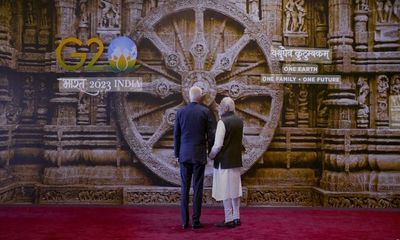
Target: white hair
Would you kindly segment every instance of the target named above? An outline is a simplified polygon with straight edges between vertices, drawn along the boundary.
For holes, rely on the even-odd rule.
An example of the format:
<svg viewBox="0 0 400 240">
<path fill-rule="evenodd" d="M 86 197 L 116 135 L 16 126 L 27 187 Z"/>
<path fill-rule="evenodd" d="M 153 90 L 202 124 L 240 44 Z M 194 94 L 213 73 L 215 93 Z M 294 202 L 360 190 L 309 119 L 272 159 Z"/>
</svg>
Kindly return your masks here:
<svg viewBox="0 0 400 240">
<path fill-rule="evenodd" d="M 226 97 L 222 99 L 220 105 L 221 114 L 228 112 L 231 112 L 235 111 L 235 104 L 232 98 L 228 97 Z"/>
<path fill-rule="evenodd" d="M 196 86 L 192 86 L 189 91 L 189 94 L 190 102 L 200 102 L 202 97 L 202 89 L 200 87 Z"/>
</svg>

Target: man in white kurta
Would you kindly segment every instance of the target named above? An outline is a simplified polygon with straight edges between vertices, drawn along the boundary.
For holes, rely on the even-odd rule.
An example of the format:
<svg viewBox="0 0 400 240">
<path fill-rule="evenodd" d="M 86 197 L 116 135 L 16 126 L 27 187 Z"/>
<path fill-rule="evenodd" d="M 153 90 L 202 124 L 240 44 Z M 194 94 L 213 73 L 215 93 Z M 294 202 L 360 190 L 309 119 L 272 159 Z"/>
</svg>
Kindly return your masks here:
<svg viewBox="0 0 400 240">
<path fill-rule="evenodd" d="M 225 216 L 225 221 L 215 225 L 219 227 L 234 227 L 240 225 L 240 212 L 239 214 L 240 198 L 242 195 L 242 188 L 240 174 L 240 167 L 242 166 L 241 157 L 241 146 L 243 130 L 243 122 L 238 117 L 234 115 L 234 101 L 230 98 L 225 98 L 221 101 L 220 108 L 221 119 L 217 125 L 215 140 L 212 150 L 209 156 L 213 160 L 215 157 L 212 192 L 212 196 L 218 201 L 223 201 Z"/>
</svg>

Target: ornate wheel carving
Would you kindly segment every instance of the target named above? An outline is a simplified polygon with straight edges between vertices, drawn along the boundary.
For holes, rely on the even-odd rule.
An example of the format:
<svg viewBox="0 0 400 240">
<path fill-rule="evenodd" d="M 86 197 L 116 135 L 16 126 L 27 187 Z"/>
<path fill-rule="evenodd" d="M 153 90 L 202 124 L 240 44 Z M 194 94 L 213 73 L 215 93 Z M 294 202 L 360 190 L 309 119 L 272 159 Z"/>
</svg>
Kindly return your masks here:
<svg viewBox="0 0 400 240">
<path fill-rule="evenodd" d="M 280 86 L 260 84 L 260 74 L 278 72 L 278 63 L 270 61 L 268 57 L 271 45 L 260 23 L 253 20 L 233 4 L 215 0 L 188 0 L 169 2 L 154 10 L 137 25 L 137 29 L 132 35 L 139 47 L 139 62 L 143 67 L 134 74 L 144 78 L 143 92 L 116 95 L 116 108 L 122 132 L 129 145 L 139 159 L 152 171 L 166 181 L 179 185 L 180 181 L 179 166 L 173 154 L 173 126 L 177 109 L 189 102 L 188 91 L 195 84 L 204 90 L 205 104 L 211 108 L 216 115 L 217 103 L 225 96 L 230 96 L 236 101 L 237 112 L 245 122 L 243 146 L 244 165 L 243 172 L 247 171 L 265 152 L 272 138 L 279 119 L 283 100 L 283 92 Z M 206 170 L 205 185 L 211 184 L 212 165 L 209 163 Z"/>
</svg>

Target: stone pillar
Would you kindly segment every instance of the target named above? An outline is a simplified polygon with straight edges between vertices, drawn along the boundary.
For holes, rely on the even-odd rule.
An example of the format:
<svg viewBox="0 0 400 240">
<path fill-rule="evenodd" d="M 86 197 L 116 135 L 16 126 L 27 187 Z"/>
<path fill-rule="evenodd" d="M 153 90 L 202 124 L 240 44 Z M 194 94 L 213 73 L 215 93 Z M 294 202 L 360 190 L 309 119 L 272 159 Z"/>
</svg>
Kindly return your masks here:
<svg viewBox="0 0 400 240">
<path fill-rule="evenodd" d="M 76 109 L 77 101 L 76 94 L 74 93 L 61 93 L 59 92 L 54 94 L 56 95 L 49 102 L 53 104 L 55 111 L 53 118 L 52 124 L 57 125 L 76 125 Z"/>
<path fill-rule="evenodd" d="M 1 1 L 0 4 L 0 46 L 9 45 L 10 37 L 10 24 L 12 16 L 11 9 L 11 1 L 6 0 L 8 1 Z"/>
<path fill-rule="evenodd" d="M 7 75 L 3 73 L 4 74 L 0 74 L 0 126 L 3 126 L 7 124 L 7 105 L 11 100 L 8 89 L 8 77 Z"/>
<path fill-rule="evenodd" d="M 51 125 L 77 125 L 77 120 L 78 98 L 77 93 L 64 92 L 60 92 L 59 87 L 60 80 L 55 79 L 52 88 L 54 93 L 52 98 L 50 99 L 49 103 L 51 111 Z M 62 1 L 56 0 L 57 20 L 57 24 L 65 25 L 65 19 L 69 19 L 71 22 L 75 22 L 75 0 Z M 57 25 L 56 44 L 60 43 L 61 39 L 71 36 L 74 36 L 76 31 L 75 28 Z M 69 47 L 65 46 L 64 48 L 66 52 L 74 52 L 76 47 Z"/>
<path fill-rule="evenodd" d="M 319 48 L 326 48 L 327 46 L 327 41 L 328 21 L 328 5 L 326 1 L 324 0 L 319 0 L 315 5 L 314 9 L 315 11 L 315 46 Z"/>
<path fill-rule="evenodd" d="M 36 49 L 37 39 L 37 14 L 36 14 L 38 9 L 37 6 L 37 2 L 32 0 L 26 0 L 28 1 L 24 1 L 24 23 L 23 42 L 24 50 L 34 50 Z"/>
<path fill-rule="evenodd" d="M 126 16 L 126 22 L 129 23 L 122 27 L 124 27 L 124 31 L 127 36 L 131 35 L 133 30 L 134 29 L 136 24 L 141 20 L 141 13 L 143 5 L 142 1 L 132 0 L 125 0 L 124 4 L 124 8 Z"/>
<path fill-rule="evenodd" d="M 330 46 L 335 50 L 347 51 L 352 50 L 353 38 L 353 33 L 351 29 L 351 0 L 329 0 L 329 42 Z"/>
<path fill-rule="evenodd" d="M 71 36 L 75 35 L 75 30 L 74 26 L 75 18 L 76 4 L 76 0 L 55 0 L 56 16 L 56 44 L 58 44 L 59 43 L 61 39 Z"/>
<path fill-rule="evenodd" d="M 355 29 L 355 49 L 358 51 L 367 51 L 368 49 L 368 20 L 369 10 L 368 1 L 366 0 L 364 1 L 356 1 L 357 3 L 355 7 L 354 15 Z"/>
<path fill-rule="evenodd" d="M 76 125 L 77 121 L 76 114 L 77 116 L 77 106 L 78 104 L 77 93 L 71 93 L 59 92 L 58 81 L 54 83 L 53 89 L 54 93 L 53 98 L 50 99 L 50 105 L 53 110 L 52 114 L 52 118 L 51 125 Z"/>
<path fill-rule="evenodd" d="M 24 20 L 23 15 L 23 0 L 16 0 L 15 3 L 16 10 L 15 23 L 15 32 L 16 30 L 15 39 L 15 48 L 20 51 L 21 51 L 23 47 L 22 40 Z"/>
<path fill-rule="evenodd" d="M 282 44 L 282 0 L 261 0 L 262 21 L 263 21 L 267 29 L 266 28 L 267 34 L 268 36 L 272 36 L 272 41 L 273 45 L 277 46 L 281 46 Z"/>
<path fill-rule="evenodd" d="M 89 47 L 84 43 L 86 43 L 90 36 L 89 29 L 90 24 L 89 19 L 89 10 L 88 1 L 86 0 L 79 0 L 79 7 L 78 5 L 79 12 L 79 16 L 77 20 L 78 22 L 78 30 L 77 34 L 79 39 L 85 44 L 78 49 L 80 50 L 78 51 L 89 52 Z"/>
<path fill-rule="evenodd" d="M 352 46 L 353 42 L 353 36 L 351 16 L 352 16 L 351 3 L 352 0 L 329 0 L 329 38 L 328 42 L 330 46 L 333 50 L 333 60 L 334 58 L 333 65 L 336 62 L 340 62 L 340 64 L 336 65 L 336 70 L 340 72 L 350 72 L 352 67 L 351 63 L 351 59 L 353 54 L 353 50 Z"/>
<path fill-rule="evenodd" d="M 13 17 L 14 6 L 12 6 L 13 1 L 9 0 L 2 0 L 0 3 L 0 50 L 1 54 L 0 61 L 2 66 L 6 66 L 13 69 L 17 66 L 17 60 L 15 48 L 11 44 L 12 33 L 15 31 L 14 27 L 12 23 Z M 1 72 L 5 70 L 0 70 Z"/>
<path fill-rule="evenodd" d="M 49 13 L 49 4 L 48 0 L 41 0 L 40 3 L 40 8 L 39 12 L 40 12 L 39 18 L 39 22 L 38 26 L 39 26 L 38 38 L 39 50 L 45 51 L 48 50 L 49 46 L 50 32 L 50 25 L 51 21 Z"/>
<path fill-rule="evenodd" d="M 23 91 L 24 91 L 23 96 L 23 107 L 21 115 L 21 122 L 27 124 L 33 124 L 35 120 L 36 111 L 36 107 L 35 86 L 34 78 L 31 76 L 27 76 L 24 82 L 24 86 Z"/>
<path fill-rule="evenodd" d="M 328 106 L 329 112 L 329 117 L 328 128 L 337 128 L 344 129 L 355 128 L 355 124 L 356 120 L 355 118 L 356 114 L 355 114 L 358 103 L 356 100 L 355 87 L 354 80 L 352 76 L 342 76 L 342 83 L 337 85 L 328 85 L 328 93 L 327 100 L 323 103 Z"/>
</svg>

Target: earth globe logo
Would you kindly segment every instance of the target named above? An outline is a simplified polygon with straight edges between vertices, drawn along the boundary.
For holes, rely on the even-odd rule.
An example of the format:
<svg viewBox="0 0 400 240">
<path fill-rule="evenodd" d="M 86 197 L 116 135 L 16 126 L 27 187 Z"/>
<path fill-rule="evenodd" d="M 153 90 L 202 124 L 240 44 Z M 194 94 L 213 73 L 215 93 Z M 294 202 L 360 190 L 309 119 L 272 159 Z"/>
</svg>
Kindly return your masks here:
<svg viewBox="0 0 400 240">
<path fill-rule="evenodd" d="M 114 72 L 125 72 L 134 70 L 139 66 L 136 65 L 137 53 L 137 48 L 135 43 L 129 38 L 125 36 L 121 36 L 123 37 L 118 37 L 112 40 L 110 43 L 107 54 L 108 58 L 111 68 Z"/>
</svg>

